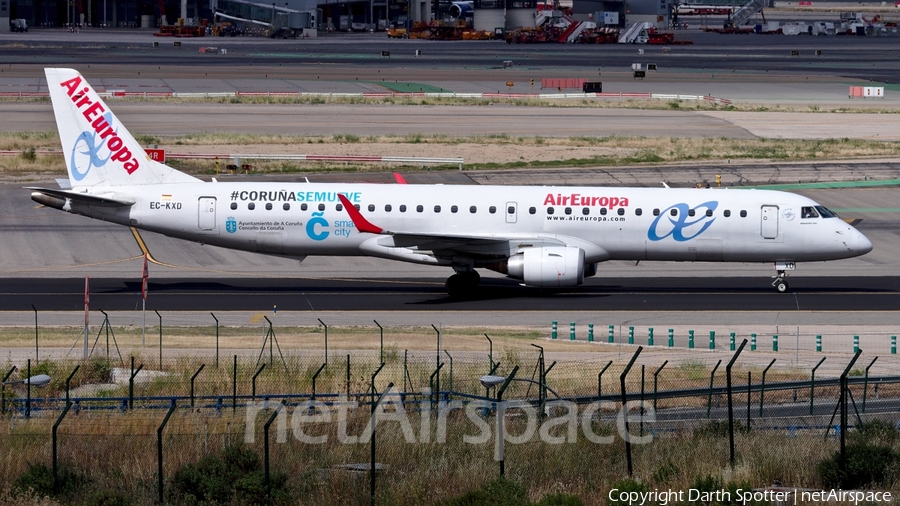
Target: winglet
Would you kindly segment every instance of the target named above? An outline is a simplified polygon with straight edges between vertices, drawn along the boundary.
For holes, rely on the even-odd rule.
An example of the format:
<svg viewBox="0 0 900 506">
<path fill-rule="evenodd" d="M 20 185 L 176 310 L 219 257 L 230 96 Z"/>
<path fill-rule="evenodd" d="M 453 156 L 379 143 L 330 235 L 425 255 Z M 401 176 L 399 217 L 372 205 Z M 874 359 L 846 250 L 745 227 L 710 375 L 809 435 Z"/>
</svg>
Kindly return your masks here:
<svg viewBox="0 0 900 506">
<path fill-rule="evenodd" d="M 345 195 L 339 193 L 338 196 L 341 202 L 348 213 L 356 228 L 359 232 L 366 233 L 381 234 L 384 230 L 374 225 L 364 218 L 362 215 L 354 206 Z"/>
<path fill-rule="evenodd" d="M 394 179 L 397 184 L 407 184 L 407 182 L 403 176 L 399 173 L 394 172 L 393 175 Z"/>
</svg>

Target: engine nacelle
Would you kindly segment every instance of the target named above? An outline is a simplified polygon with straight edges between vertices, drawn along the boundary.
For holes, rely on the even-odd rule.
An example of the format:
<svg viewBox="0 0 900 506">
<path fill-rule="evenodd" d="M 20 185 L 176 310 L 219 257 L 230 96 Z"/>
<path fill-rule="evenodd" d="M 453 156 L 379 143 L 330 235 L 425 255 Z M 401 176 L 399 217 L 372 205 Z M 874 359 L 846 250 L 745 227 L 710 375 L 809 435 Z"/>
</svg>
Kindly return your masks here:
<svg viewBox="0 0 900 506">
<path fill-rule="evenodd" d="M 449 15 L 454 19 L 468 19 L 472 18 L 474 14 L 473 5 L 467 2 L 454 2 L 451 6 L 449 10 Z"/>
<path fill-rule="evenodd" d="M 582 284 L 584 277 L 584 251 L 578 247 L 556 246 L 550 247 L 530 248 L 509 258 L 507 264 L 507 273 L 510 277 L 522 280 L 526 285 L 538 287 L 563 287 L 576 286 Z"/>
</svg>

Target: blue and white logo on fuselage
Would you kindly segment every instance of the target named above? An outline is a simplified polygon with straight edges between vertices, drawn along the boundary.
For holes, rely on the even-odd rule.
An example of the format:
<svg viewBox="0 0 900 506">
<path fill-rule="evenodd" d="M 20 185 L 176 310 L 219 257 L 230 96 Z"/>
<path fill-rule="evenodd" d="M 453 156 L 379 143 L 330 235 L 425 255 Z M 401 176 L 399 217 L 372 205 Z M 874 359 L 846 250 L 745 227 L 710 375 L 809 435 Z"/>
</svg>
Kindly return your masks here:
<svg viewBox="0 0 900 506">
<path fill-rule="evenodd" d="M 237 230 L 237 223 L 235 218 L 233 217 L 228 217 L 226 220 L 226 231 L 229 233 L 235 233 Z"/>
<path fill-rule="evenodd" d="M 329 222 L 323 217 L 324 213 L 322 212 L 312 212 L 312 218 L 307 222 L 306 229 L 307 234 L 312 240 L 319 241 L 325 240 L 329 236 L 329 232 L 326 230 L 317 230 L 316 227 L 320 227 L 325 228 L 329 227 Z"/>
<path fill-rule="evenodd" d="M 718 201 L 709 201 L 691 208 L 685 203 L 674 204 L 661 212 L 653 221 L 648 231 L 648 239 L 652 241 L 660 241 L 671 236 L 675 241 L 684 242 L 692 239 L 700 235 L 710 227 L 716 218 L 711 216 L 707 216 L 707 211 L 714 212 L 718 205 Z M 677 211 L 675 216 L 670 215 L 673 209 Z M 695 216 L 688 214 L 693 209 Z"/>
</svg>

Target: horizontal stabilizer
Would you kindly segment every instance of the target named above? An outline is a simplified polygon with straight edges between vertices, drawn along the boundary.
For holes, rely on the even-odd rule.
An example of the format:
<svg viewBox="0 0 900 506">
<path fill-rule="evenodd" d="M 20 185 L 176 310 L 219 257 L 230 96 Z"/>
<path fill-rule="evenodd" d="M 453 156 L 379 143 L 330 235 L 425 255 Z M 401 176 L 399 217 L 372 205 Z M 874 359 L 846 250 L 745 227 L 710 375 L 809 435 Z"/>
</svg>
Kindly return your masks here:
<svg viewBox="0 0 900 506">
<path fill-rule="evenodd" d="M 58 207 L 45 201 L 36 199 L 35 197 L 45 196 L 65 202 L 67 200 L 78 203 L 98 206 L 113 207 L 131 207 L 136 201 L 129 197 L 112 193 L 100 195 L 92 195 L 65 190 L 61 190 L 35 187 L 26 187 L 26 189 L 33 190 L 32 199 L 43 204 L 53 207 Z"/>
</svg>

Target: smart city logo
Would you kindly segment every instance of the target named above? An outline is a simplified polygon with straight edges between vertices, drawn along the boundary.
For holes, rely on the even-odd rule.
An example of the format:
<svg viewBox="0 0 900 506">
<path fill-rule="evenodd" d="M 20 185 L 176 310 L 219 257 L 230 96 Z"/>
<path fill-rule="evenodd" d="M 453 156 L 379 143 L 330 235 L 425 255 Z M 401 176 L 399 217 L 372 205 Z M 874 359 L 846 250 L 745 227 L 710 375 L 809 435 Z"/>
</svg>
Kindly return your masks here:
<svg viewBox="0 0 900 506">
<path fill-rule="evenodd" d="M 675 204 L 664 210 L 654 219 L 648 231 L 648 238 L 652 241 L 659 241 L 671 236 L 675 241 L 684 242 L 697 237 L 709 228 L 715 220 L 715 217 L 707 216 L 706 211 L 715 211 L 718 205 L 718 201 L 709 201 L 690 208 L 688 204 L 684 203 Z M 692 210 L 696 213 L 693 217 L 688 213 Z M 674 217 L 671 213 L 672 209 L 677 211 Z"/>
<path fill-rule="evenodd" d="M 226 231 L 229 233 L 235 233 L 237 230 L 237 222 L 235 218 L 230 216 L 226 220 Z"/>
<path fill-rule="evenodd" d="M 316 227 L 320 227 L 324 228 L 329 227 L 329 222 L 323 217 L 324 213 L 322 212 L 312 212 L 312 218 L 307 222 L 306 229 L 307 236 L 316 241 L 321 241 L 326 239 L 330 233 L 326 230 L 317 230 Z"/>
</svg>

